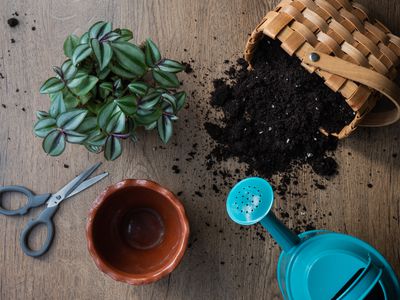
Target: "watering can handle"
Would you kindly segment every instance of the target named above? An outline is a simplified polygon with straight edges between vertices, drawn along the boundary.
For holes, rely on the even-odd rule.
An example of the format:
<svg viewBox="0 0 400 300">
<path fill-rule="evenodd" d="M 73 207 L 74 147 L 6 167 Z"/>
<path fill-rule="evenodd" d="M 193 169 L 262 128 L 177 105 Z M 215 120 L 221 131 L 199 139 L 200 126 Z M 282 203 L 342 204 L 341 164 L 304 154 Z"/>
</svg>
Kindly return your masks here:
<svg viewBox="0 0 400 300">
<path fill-rule="evenodd" d="M 341 296 L 336 299 L 341 300 L 349 300 L 364 299 L 369 293 L 373 289 L 380 279 L 382 275 L 382 270 L 373 264 L 373 263 L 370 257 L 369 261 L 367 266 L 354 282 L 347 288 Z"/>
</svg>

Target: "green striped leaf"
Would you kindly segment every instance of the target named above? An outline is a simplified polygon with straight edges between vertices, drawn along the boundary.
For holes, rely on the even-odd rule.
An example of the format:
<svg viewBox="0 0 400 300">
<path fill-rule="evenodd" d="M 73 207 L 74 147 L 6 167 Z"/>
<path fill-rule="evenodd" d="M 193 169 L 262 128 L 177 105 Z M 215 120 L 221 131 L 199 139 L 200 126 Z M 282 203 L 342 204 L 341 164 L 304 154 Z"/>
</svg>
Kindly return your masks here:
<svg viewBox="0 0 400 300">
<path fill-rule="evenodd" d="M 111 59 L 113 54 L 111 46 L 107 43 L 101 43 L 96 39 L 91 39 L 90 44 L 93 51 L 99 64 L 100 68 L 100 70 L 103 70 L 109 63 Z"/>
<path fill-rule="evenodd" d="M 92 50 L 89 44 L 80 44 L 80 45 L 76 47 L 74 51 L 71 59 L 73 64 L 76 66 L 79 63 L 88 57 L 92 52 Z"/>
<path fill-rule="evenodd" d="M 164 59 L 160 64 L 158 64 L 159 69 L 166 72 L 173 73 L 177 73 L 182 71 L 186 68 L 183 65 L 176 61 L 168 59 Z"/>
<path fill-rule="evenodd" d="M 125 130 L 126 118 L 125 114 L 121 111 L 117 111 L 117 112 L 113 114 L 108 123 L 106 127 L 106 132 L 110 134 L 113 133 L 120 133 L 124 131 Z"/>
<path fill-rule="evenodd" d="M 55 94 L 52 100 L 51 105 L 49 111 L 49 113 L 51 117 L 55 118 L 62 113 L 66 112 L 66 107 L 64 101 L 62 92 L 59 92 Z"/>
<path fill-rule="evenodd" d="M 64 151 L 65 147 L 65 137 L 63 133 L 58 130 L 53 130 L 45 137 L 42 143 L 42 147 L 45 152 L 46 153 L 52 156 L 57 156 L 61 154 Z"/>
<path fill-rule="evenodd" d="M 56 120 L 53 118 L 48 117 L 46 118 L 45 118 L 38 120 L 34 126 L 34 132 L 36 136 L 43 138 L 47 136 L 50 132 L 56 129 Z"/>
<path fill-rule="evenodd" d="M 187 96 L 185 92 L 178 92 L 180 93 L 176 93 L 174 96 L 176 99 L 176 110 L 179 111 L 183 108 L 186 102 L 186 100 Z"/>
<path fill-rule="evenodd" d="M 117 138 L 113 136 L 109 136 L 107 139 L 105 144 L 104 155 L 107 160 L 114 160 L 118 158 L 121 155 L 122 151 L 122 147 L 121 143 L 118 138 Z"/>
<path fill-rule="evenodd" d="M 64 52 L 64 53 L 68 58 L 72 58 L 73 53 L 75 49 L 79 44 L 79 39 L 76 35 L 72 34 L 68 36 L 64 42 L 63 48 Z"/>
<path fill-rule="evenodd" d="M 145 61 L 148 66 L 153 66 L 159 62 L 161 58 L 161 55 L 159 50 L 155 43 L 150 39 L 147 39 L 145 45 Z"/>
<path fill-rule="evenodd" d="M 99 112 L 97 119 L 97 123 L 100 128 L 105 130 L 109 121 L 115 112 L 116 112 L 117 104 L 113 101 L 108 104 L 102 107 L 102 108 Z"/>
<path fill-rule="evenodd" d="M 173 132 L 172 122 L 171 121 L 167 116 L 164 116 L 158 120 L 157 125 L 159 135 L 164 144 L 165 144 L 169 141 L 172 136 Z"/>
<path fill-rule="evenodd" d="M 143 97 L 147 92 L 149 88 L 149 85 L 143 82 L 133 82 L 128 85 L 128 88 L 131 92 L 140 97 Z"/>
<path fill-rule="evenodd" d="M 100 39 L 106 35 L 111 32 L 112 28 L 112 24 L 108 22 L 100 21 L 92 25 L 88 32 L 89 32 L 89 37 L 93 39 Z"/>
<path fill-rule="evenodd" d="M 115 100 L 115 101 L 120 109 L 126 114 L 128 115 L 132 115 L 136 112 L 137 108 L 137 100 L 135 96 L 131 95 L 130 96 L 126 96 Z"/>
<path fill-rule="evenodd" d="M 61 70 L 64 80 L 69 80 L 74 77 L 77 72 L 77 68 L 73 65 L 71 60 L 68 60 L 64 62 L 61 67 Z"/>
<path fill-rule="evenodd" d="M 45 118 L 46 118 L 50 117 L 49 113 L 48 113 L 44 111 L 36 111 L 35 113 L 38 119 L 41 120 Z"/>
<path fill-rule="evenodd" d="M 119 65 L 130 72 L 131 72 L 137 76 L 141 77 L 145 73 L 147 68 L 145 62 L 145 58 L 144 54 L 140 48 L 130 43 L 126 42 L 112 42 L 112 48 L 117 60 Z"/>
<path fill-rule="evenodd" d="M 65 133 L 67 142 L 75 144 L 80 144 L 84 142 L 88 137 L 86 134 L 84 134 L 74 131 L 66 130 Z"/>
<path fill-rule="evenodd" d="M 161 87 L 168 88 L 176 88 L 180 86 L 180 83 L 176 75 L 173 73 L 166 72 L 159 69 L 153 69 L 152 71 L 152 75 L 154 79 Z"/>
<path fill-rule="evenodd" d="M 115 63 L 111 62 L 109 65 L 110 68 L 113 73 L 121 77 L 128 79 L 133 79 L 137 77 L 136 73 L 132 72 L 127 70 L 117 63 Z"/>
<path fill-rule="evenodd" d="M 87 114 L 87 110 L 80 109 L 77 109 L 70 111 L 62 114 L 58 116 L 57 121 L 57 125 L 59 128 L 63 128 L 63 130 L 75 130 L 83 121 Z"/>
<path fill-rule="evenodd" d="M 62 90 L 65 86 L 64 82 L 59 79 L 55 77 L 51 77 L 41 86 L 40 91 L 41 94 L 50 94 L 55 93 Z"/>
</svg>

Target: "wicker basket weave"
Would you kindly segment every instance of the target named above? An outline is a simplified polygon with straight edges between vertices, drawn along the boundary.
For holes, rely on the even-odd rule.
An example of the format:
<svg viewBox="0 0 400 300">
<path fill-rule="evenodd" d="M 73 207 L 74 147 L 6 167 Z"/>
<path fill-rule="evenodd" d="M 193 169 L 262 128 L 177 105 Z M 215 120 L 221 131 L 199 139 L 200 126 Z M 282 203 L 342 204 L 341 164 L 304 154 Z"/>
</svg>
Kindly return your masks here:
<svg viewBox="0 0 400 300">
<path fill-rule="evenodd" d="M 314 72 L 324 79 L 326 85 L 336 92 L 340 92 L 348 104 L 356 114 L 354 120 L 339 132 L 333 134 L 341 138 L 347 137 L 359 126 L 369 126 L 373 127 L 389 125 L 400 119 L 400 89 L 393 81 L 397 76 L 397 68 L 400 62 L 400 38 L 394 35 L 379 21 L 369 19 L 365 8 L 360 4 L 346 0 L 282 0 L 273 11 L 268 12 L 262 21 L 252 33 L 247 43 L 245 51 L 245 58 L 250 64 L 258 41 L 265 35 L 271 38 L 280 40 L 282 48 L 290 55 L 295 55 L 301 60 L 302 66 L 310 72 Z M 391 102 L 390 108 L 382 111 L 372 111 L 378 99 L 382 102 Z"/>
</svg>

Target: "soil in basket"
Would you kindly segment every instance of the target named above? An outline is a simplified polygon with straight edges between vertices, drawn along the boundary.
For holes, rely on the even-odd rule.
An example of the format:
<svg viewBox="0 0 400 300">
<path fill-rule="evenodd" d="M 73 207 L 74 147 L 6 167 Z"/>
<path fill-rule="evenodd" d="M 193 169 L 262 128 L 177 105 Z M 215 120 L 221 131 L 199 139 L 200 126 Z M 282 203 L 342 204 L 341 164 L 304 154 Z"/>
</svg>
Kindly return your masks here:
<svg viewBox="0 0 400 300">
<path fill-rule="evenodd" d="M 205 127 L 211 137 L 217 142 L 217 146 L 208 157 L 209 163 L 235 157 L 249 165 L 249 174 L 256 170 L 261 176 L 268 177 L 281 172 L 288 172 L 296 166 L 304 164 L 310 164 L 316 173 L 323 176 L 331 176 L 337 172 L 337 165 L 335 160 L 326 154 L 337 148 L 337 140 L 334 136 L 327 137 L 320 132 L 320 126 L 329 132 L 338 132 L 354 118 L 354 113 L 339 93 L 335 93 L 325 86 L 321 78 L 304 70 L 297 58 L 291 57 L 282 50 L 278 42 L 264 38 L 258 46 L 252 62 L 254 68 L 251 72 L 247 70 L 248 65 L 243 59 L 239 59 L 237 66 L 232 66 L 226 73 L 229 79 L 220 79 L 214 80 L 214 90 L 212 94 L 211 104 L 216 108 L 221 109 L 224 115 L 221 126 L 210 122 L 205 123 Z"/>
</svg>

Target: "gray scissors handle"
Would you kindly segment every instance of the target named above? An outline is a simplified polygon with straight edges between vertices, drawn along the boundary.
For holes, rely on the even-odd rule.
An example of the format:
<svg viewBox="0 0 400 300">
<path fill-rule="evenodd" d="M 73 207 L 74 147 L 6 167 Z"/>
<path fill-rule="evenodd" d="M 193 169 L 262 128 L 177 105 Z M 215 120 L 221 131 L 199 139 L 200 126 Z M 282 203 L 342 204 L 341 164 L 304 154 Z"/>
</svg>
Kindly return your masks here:
<svg viewBox="0 0 400 300">
<path fill-rule="evenodd" d="M 20 245 L 23 251 L 26 255 L 34 257 L 38 257 L 42 255 L 47 252 L 53 240 L 54 235 L 55 231 L 54 230 L 54 224 L 52 219 L 58 208 L 58 205 L 55 206 L 47 207 L 40 213 L 36 219 L 33 219 L 28 222 L 22 231 L 20 237 Z M 32 250 L 29 245 L 29 236 L 34 228 L 41 224 L 45 225 L 47 229 L 47 236 L 45 241 L 40 249 L 36 250 Z"/>
<path fill-rule="evenodd" d="M 14 185 L 16 186 L 6 186 L 0 187 L 0 214 L 9 216 L 18 215 L 25 215 L 30 209 L 44 204 L 51 195 L 52 194 L 47 194 L 37 195 L 33 194 L 30 190 L 22 186 Z M 27 203 L 19 209 L 13 210 L 9 210 L 5 209 L 2 205 L 2 195 L 9 192 L 15 192 L 24 194 L 27 198 Z"/>
</svg>

